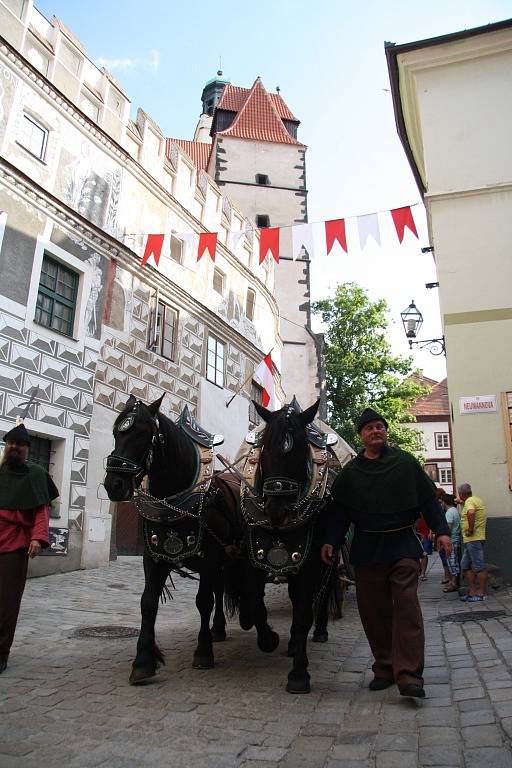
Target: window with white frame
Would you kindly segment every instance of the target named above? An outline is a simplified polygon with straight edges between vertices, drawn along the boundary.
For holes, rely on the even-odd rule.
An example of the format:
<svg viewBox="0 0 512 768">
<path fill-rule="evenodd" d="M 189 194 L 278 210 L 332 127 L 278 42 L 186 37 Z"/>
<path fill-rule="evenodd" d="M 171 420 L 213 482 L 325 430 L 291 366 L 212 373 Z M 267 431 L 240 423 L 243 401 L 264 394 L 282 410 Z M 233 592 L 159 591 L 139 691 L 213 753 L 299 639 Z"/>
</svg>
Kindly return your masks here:
<svg viewBox="0 0 512 768">
<path fill-rule="evenodd" d="M 24 112 L 20 124 L 19 129 L 17 133 L 16 142 L 38 159 L 44 161 L 48 139 L 49 131 L 31 115 Z"/>
<path fill-rule="evenodd" d="M 255 312 L 256 294 L 252 288 L 248 288 L 247 290 L 245 311 L 246 317 L 251 321 L 255 320 L 254 319 Z"/>
<path fill-rule="evenodd" d="M 82 94 L 80 101 L 80 107 L 85 114 L 93 121 L 98 122 L 99 118 L 100 109 L 99 104 L 94 101 L 86 95 Z"/>
<path fill-rule="evenodd" d="M 440 467 L 439 470 L 439 483 L 442 485 L 448 485 L 452 484 L 452 468 L 444 468 Z"/>
<path fill-rule="evenodd" d="M 148 348 L 154 353 L 171 360 L 176 360 L 177 344 L 178 318 L 178 312 L 174 309 L 159 300 L 158 304 L 150 315 L 148 330 Z"/>
<path fill-rule="evenodd" d="M 253 425 L 257 426 L 261 421 L 260 417 L 255 408 L 254 403 L 255 402 L 261 405 L 263 400 L 263 388 L 257 383 L 253 380 L 251 384 L 251 401 L 249 407 L 249 422 Z"/>
<path fill-rule="evenodd" d="M 225 287 L 225 275 L 219 268 L 215 267 L 213 275 L 213 289 L 221 295 L 224 295 Z"/>
<path fill-rule="evenodd" d="M 207 380 L 221 387 L 224 385 L 225 358 L 225 344 L 212 335 L 208 335 L 208 339 L 206 369 L 206 376 Z"/>
<path fill-rule="evenodd" d="M 445 449 L 449 449 L 450 445 L 449 436 L 449 432 L 435 432 L 435 445 L 436 449 L 440 450 Z"/>
<path fill-rule="evenodd" d="M 79 274 L 44 253 L 42 264 L 34 319 L 36 323 L 66 336 L 72 337 L 73 335 L 79 280 Z"/>
<path fill-rule="evenodd" d="M 183 262 L 183 242 L 177 237 L 171 234 L 170 241 L 170 255 L 173 260 L 180 264 L 184 263 Z"/>
<path fill-rule="evenodd" d="M 24 6 L 25 4 L 25 0 L 2 0 L 7 7 L 17 18 L 21 19 L 23 15 Z"/>
</svg>

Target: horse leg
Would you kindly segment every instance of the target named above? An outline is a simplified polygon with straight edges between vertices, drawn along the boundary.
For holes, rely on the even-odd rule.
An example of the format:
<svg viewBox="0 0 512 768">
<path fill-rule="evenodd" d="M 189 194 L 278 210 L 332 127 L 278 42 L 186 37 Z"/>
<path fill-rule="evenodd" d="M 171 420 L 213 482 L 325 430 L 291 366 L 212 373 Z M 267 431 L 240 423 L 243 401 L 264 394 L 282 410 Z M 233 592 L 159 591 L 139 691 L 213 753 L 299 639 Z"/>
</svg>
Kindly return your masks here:
<svg viewBox="0 0 512 768">
<path fill-rule="evenodd" d="M 290 637 L 288 642 L 287 655 L 289 657 L 294 657 L 295 653 L 296 644 L 295 637 L 295 627 L 294 622 L 292 617 L 292 623 L 290 629 Z M 288 581 L 288 595 L 291 603 L 292 602 L 292 598 L 290 581 Z"/>
<path fill-rule="evenodd" d="M 300 582 L 294 577 L 290 585 L 290 592 L 292 600 L 294 635 L 294 650 L 293 665 L 288 677 L 286 689 L 289 693 L 301 694 L 310 692 L 310 676 L 308 672 L 307 637 L 313 623 L 313 595 L 305 576 L 299 574 Z"/>
<path fill-rule="evenodd" d="M 328 621 L 328 610 L 329 596 L 328 591 L 326 588 L 320 598 L 316 616 L 315 627 L 313 632 L 312 641 L 318 643 L 324 643 L 328 641 L 328 631 L 327 627 Z"/>
<path fill-rule="evenodd" d="M 215 578 L 214 587 L 215 606 L 211 632 L 213 642 L 226 641 L 226 623 L 223 606 L 224 592 L 224 579 L 222 571 L 219 570 Z"/>
<path fill-rule="evenodd" d="M 155 625 L 158 609 L 158 602 L 170 570 L 167 565 L 160 562 L 156 564 L 150 556 L 144 553 L 143 560 L 145 579 L 145 587 L 141 599 L 141 627 L 137 644 L 137 654 L 132 666 L 132 671 L 128 682 L 134 685 L 144 683 L 155 675 L 158 665 L 165 662 L 163 656 L 155 641 Z"/>
<path fill-rule="evenodd" d="M 254 605 L 254 622 L 257 632 L 257 642 L 259 649 L 267 653 L 273 652 L 279 646 L 279 636 L 269 625 L 267 620 L 268 616 L 264 600 L 265 594 L 265 573 L 261 571 L 256 572 L 253 569 Z"/>
<path fill-rule="evenodd" d="M 214 665 L 214 661 L 212 637 L 210 626 L 210 619 L 214 604 L 214 593 L 213 588 L 219 569 L 217 561 L 214 566 L 206 560 L 203 567 L 200 572 L 200 577 L 199 588 L 196 597 L 196 605 L 199 612 L 201 620 L 200 629 L 198 636 L 197 646 L 194 652 L 192 666 L 196 669 L 211 669 Z"/>
</svg>

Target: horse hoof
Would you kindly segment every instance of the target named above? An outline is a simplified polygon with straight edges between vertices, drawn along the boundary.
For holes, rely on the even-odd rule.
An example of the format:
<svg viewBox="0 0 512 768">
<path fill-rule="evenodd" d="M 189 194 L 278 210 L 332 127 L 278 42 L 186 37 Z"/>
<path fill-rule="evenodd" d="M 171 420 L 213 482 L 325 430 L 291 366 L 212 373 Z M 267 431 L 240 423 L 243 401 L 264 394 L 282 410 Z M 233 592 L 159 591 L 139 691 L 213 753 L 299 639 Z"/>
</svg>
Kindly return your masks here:
<svg viewBox="0 0 512 768">
<path fill-rule="evenodd" d="M 288 678 L 288 682 L 286 687 L 286 691 L 291 694 L 309 694 L 311 690 L 309 675 L 305 678 Z"/>
<path fill-rule="evenodd" d="M 212 628 L 211 633 L 213 643 L 214 642 L 222 642 L 226 640 L 226 634 L 225 630 L 218 629 Z"/>
<path fill-rule="evenodd" d="M 258 641 L 257 643 L 260 650 L 266 653 L 271 653 L 278 647 L 280 638 L 278 634 L 272 630 L 266 633 L 264 637 L 258 636 Z"/>
<path fill-rule="evenodd" d="M 133 667 L 131 674 L 129 678 L 129 683 L 132 685 L 143 685 L 151 679 L 156 676 L 156 670 L 142 667 Z"/>
<path fill-rule="evenodd" d="M 195 669 L 203 670 L 210 669 L 214 667 L 214 661 L 213 656 L 204 656 L 194 655 L 192 666 Z"/>
<path fill-rule="evenodd" d="M 319 631 L 313 633 L 312 642 L 319 643 L 326 643 L 328 640 L 328 632 L 326 631 Z"/>
<path fill-rule="evenodd" d="M 250 614 L 241 612 L 239 615 L 239 623 L 242 630 L 246 631 L 250 630 L 254 626 L 254 622 Z"/>
</svg>

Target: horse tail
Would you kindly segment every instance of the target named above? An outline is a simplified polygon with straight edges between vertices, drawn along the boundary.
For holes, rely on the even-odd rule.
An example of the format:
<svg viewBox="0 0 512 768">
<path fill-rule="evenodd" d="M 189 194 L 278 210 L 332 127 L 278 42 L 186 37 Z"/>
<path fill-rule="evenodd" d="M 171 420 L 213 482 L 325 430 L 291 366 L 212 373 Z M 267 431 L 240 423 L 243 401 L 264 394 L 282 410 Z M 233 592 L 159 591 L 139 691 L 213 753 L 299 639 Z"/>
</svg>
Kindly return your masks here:
<svg viewBox="0 0 512 768">
<path fill-rule="evenodd" d="M 243 571 L 244 563 L 240 558 L 227 563 L 224 569 L 224 606 L 227 617 L 231 618 L 239 612 L 241 597 L 241 591 L 240 587 L 244 576 Z"/>
<path fill-rule="evenodd" d="M 325 570 L 324 576 L 321 583 L 320 588 L 314 601 L 314 619 L 316 624 L 322 624 L 326 627 L 328 620 L 333 621 L 341 618 L 345 591 L 345 586 L 340 581 L 337 567 L 332 566 Z"/>
</svg>

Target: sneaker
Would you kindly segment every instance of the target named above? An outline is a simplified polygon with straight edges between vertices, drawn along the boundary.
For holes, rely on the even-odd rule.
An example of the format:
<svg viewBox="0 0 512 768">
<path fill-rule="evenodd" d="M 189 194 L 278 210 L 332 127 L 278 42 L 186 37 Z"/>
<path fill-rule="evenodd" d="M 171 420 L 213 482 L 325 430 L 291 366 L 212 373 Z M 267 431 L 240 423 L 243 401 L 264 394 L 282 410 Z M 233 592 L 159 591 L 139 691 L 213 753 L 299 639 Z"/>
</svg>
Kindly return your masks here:
<svg viewBox="0 0 512 768">
<path fill-rule="evenodd" d="M 466 602 L 474 603 L 475 602 L 481 602 L 485 599 L 480 595 L 469 595 L 471 596 L 467 596 Z"/>
<path fill-rule="evenodd" d="M 380 678 L 375 677 L 369 684 L 369 689 L 373 691 L 378 691 L 383 690 L 393 685 L 394 685 L 394 679 Z"/>
<path fill-rule="evenodd" d="M 417 684 L 409 684 L 400 689 L 400 694 L 401 696 L 417 698 L 425 698 L 425 690 L 421 685 Z"/>
</svg>

